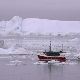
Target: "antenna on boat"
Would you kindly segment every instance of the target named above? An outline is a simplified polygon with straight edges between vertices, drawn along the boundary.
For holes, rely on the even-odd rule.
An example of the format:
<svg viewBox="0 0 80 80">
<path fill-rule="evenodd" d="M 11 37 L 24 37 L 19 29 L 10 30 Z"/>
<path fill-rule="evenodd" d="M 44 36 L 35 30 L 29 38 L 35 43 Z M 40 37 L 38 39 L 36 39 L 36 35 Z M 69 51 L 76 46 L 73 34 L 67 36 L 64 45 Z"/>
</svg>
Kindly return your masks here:
<svg viewBox="0 0 80 80">
<path fill-rule="evenodd" d="M 49 47 L 51 52 L 51 40 L 50 42 L 50 46 Z"/>
<path fill-rule="evenodd" d="M 62 52 L 63 50 L 63 43 L 62 45 Z"/>
</svg>

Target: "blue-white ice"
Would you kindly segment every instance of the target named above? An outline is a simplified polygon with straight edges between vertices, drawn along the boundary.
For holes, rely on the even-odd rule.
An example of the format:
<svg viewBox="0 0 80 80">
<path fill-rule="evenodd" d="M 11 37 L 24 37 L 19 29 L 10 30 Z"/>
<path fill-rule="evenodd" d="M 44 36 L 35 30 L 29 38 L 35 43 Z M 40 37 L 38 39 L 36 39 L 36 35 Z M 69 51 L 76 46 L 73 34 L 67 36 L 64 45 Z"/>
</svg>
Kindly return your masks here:
<svg viewBox="0 0 80 80">
<path fill-rule="evenodd" d="M 0 27 L 0 33 L 4 35 L 13 34 L 17 34 L 15 33 L 19 34 L 23 34 L 36 33 L 41 33 L 46 34 L 55 32 L 54 33 L 60 32 L 64 33 L 73 32 L 80 32 L 80 21 L 66 21 L 52 20 L 45 19 L 31 18 L 22 19 L 22 18 L 18 16 L 14 16 L 11 20 L 7 21 L 1 21 L 0 24 L 1 29 Z"/>
<path fill-rule="evenodd" d="M 48 64 L 55 65 L 73 65 L 78 64 L 78 62 L 72 61 L 61 62 L 52 60 L 53 61 L 46 62 L 42 61 L 38 61 L 33 64 L 39 65 L 43 65 L 47 64 L 50 65 Z"/>
</svg>

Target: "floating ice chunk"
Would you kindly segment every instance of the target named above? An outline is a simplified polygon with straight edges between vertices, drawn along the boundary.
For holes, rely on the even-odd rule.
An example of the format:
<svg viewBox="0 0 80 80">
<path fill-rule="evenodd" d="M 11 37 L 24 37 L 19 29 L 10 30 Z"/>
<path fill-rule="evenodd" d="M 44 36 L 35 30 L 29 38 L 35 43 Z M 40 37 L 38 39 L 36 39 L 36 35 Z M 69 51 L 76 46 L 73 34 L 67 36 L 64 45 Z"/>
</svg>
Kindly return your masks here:
<svg viewBox="0 0 80 80">
<path fill-rule="evenodd" d="M 47 62 L 49 63 L 60 63 L 60 61 L 52 60 L 50 61 Z"/>
<path fill-rule="evenodd" d="M 33 63 L 38 65 L 42 64 L 49 64 L 43 61 L 39 61 L 37 62 Z"/>
<path fill-rule="evenodd" d="M 8 56 L 1 56 L 0 58 L 5 58 L 10 59 L 12 57 Z"/>
<path fill-rule="evenodd" d="M 15 60 L 13 61 L 9 61 L 12 63 L 21 63 L 23 61 Z"/>
<path fill-rule="evenodd" d="M 13 60 L 15 61 L 10 61 L 10 63 L 6 65 L 13 65 L 11 66 L 15 65 L 14 66 L 20 65 L 24 65 L 24 63 L 23 62 L 18 60 Z"/>
</svg>

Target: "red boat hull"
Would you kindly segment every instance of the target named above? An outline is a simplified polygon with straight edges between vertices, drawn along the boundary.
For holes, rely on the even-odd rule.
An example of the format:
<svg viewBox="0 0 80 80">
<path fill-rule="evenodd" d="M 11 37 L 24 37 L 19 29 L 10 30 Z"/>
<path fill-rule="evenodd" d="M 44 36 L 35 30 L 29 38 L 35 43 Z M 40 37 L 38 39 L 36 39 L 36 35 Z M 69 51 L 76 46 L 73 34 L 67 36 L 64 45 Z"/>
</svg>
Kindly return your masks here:
<svg viewBox="0 0 80 80">
<path fill-rule="evenodd" d="M 59 57 L 61 56 L 58 57 L 54 56 L 56 57 L 52 56 L 46 56 L 38 55 L 39 60 L 42 61 L 48 61 L 55 60 L 63 62 L 67 60 L 66 59 L 65 57 Z"/>
</svg>

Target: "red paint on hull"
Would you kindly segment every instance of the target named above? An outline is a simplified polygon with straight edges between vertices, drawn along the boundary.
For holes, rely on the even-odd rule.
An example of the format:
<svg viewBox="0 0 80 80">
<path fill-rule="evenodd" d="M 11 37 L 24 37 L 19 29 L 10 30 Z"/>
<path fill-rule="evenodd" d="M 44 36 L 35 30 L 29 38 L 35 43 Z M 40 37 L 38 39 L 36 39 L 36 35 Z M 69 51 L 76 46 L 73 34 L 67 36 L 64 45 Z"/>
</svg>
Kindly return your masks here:
<svg viewBox="0 0 80 80">
<path fill-rule="evenodd" d="M 39 60 L 42 61 L 48 61 L 53 60 L 62 61 L 62 62 L 67 60 L 65 59 L 67 58 L 63 57 L 58 56 L 60 57 L 54 56 L 46 56 L 38 55 Z"/>
</svg>

